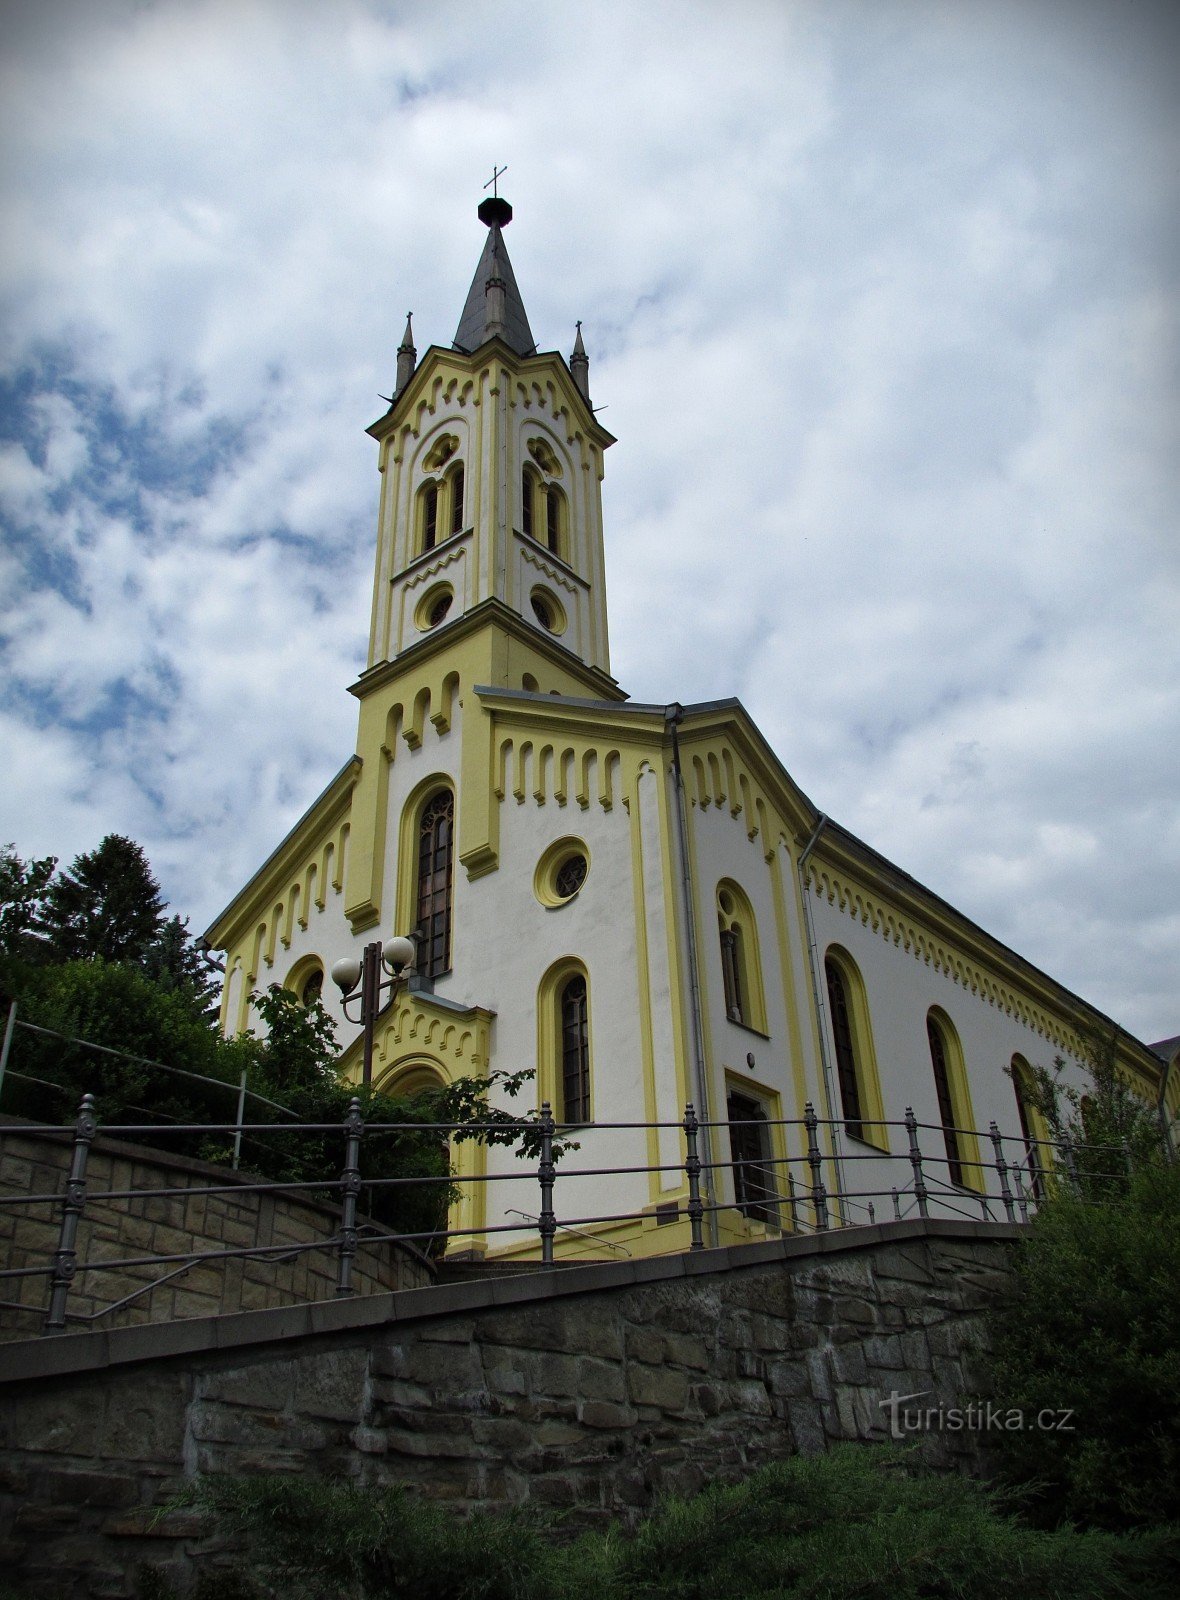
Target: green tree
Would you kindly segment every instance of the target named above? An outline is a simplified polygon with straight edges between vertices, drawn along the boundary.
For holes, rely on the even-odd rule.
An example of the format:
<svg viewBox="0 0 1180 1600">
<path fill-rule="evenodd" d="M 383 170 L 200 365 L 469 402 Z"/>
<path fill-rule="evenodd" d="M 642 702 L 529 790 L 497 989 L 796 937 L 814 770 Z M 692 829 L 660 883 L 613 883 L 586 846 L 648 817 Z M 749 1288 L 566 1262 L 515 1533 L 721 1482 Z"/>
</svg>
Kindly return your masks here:
<svg viewBox="0 0 1180 1600">
<path fill-rule="evenodd" d="M 57 857 L 48 857 L 26 863 L 17 855 L 14 845 L 9 844 L 0 851 L 0 953 L 12 957 L 28 958 L 36 954 L 38 944 L 35 932 L 38 923 L 42 901 L 57 863 Z"/>
<path fill-rule="evenodd" d="M 183 995 L 211 1026 L 217 1024 L 219 985 L 214 975 L 216 971 L 205 958 L 188 932 L 188 919 L 175 914 L 163 922 L 155 941 L 144 952 L 140 964 L 144 973 L 166 991 Z"/>
<path fill-rule="evenodd" d="M 100 958 L 107 962 L 141 963 L 159 940 L 164 926 L 165 903 L 141 846 L 121 835 L 107 834 L 97 849 L 77 856 L 68 872 L 60 872 L 51 882 L 45 894 L 37 929 L 49 959 L 63 961 Z"/>
<path fill-rule="evenodd" d="M 209 1028 L 184 995 L 166 990 L 133 965 L 94 959 L 39 966 L 7 960 L 0 969 L 0 989 L 18 1002 L 20 1022 L 53 1031 L 49 1036 L 18 1026 L 4 1088 L 3 1109 L 58 1124 L 71 1118 L 84 1091 L 95 1094 L 101 1121 L 203 1122 L 232 1120 L 235 1102 L 228 1090 L 198 1084 L 160 1070 L 155 1063 L 235 1084 L 256 1047 L 253 1041 L 225 1041 Z M 169 1148 L 194 1148 L 172 1141 Z"/>
<path fill-rule="evenodd" d="M 998 1435 L 1008 1478 L 1033 1488 L 1034 1501 L 1044 1519 L 1113 1528 L 1139 1527 L 1180 1518 L 1180 1168 L 1152 1161 L 1131 1172 L 1119 1193 L 1105 1192 L 1098 1200 L 1061 1188 L 1041 1206 L 1017 1252 L 1012 1300 L 994 1310 L 989 1319 L 991 1385 L 995 1401 L 1034 1419 L 1043 1412 L 1070 1412 L 1068 1428 L 1045 1430 L 1031 1426 Z"/>
</svg>

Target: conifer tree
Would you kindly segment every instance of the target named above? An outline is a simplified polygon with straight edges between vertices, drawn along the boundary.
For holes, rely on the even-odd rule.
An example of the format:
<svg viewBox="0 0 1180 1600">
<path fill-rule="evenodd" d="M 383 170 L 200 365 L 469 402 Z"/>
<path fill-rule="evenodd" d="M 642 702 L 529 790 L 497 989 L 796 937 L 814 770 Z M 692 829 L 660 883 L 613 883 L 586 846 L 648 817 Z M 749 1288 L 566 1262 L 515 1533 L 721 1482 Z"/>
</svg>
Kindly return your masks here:
<svg viewBox="0 0 1180 1600">
<path fill-rule="evenodd" d="M 51 882 L 45 895 L 37 927 L 47 958 L 58 961 L 99 958 L 142 965 L 163 932 L 165 903 L 141 846 L 118 834 L 107 835 L 96 850 L 76 856 L 69 872 L 60 872 Z"/>
<path fill-rule="evenodd" d="M 36 931 L 41 903 L 57 863 L 55 856 L 31 860 L 26 864 L 17 854 L 14 845 L 9 844 L 0 851 L 0 954 L 24 958 L 36 952 L 37 942 Z"/>
</svg>

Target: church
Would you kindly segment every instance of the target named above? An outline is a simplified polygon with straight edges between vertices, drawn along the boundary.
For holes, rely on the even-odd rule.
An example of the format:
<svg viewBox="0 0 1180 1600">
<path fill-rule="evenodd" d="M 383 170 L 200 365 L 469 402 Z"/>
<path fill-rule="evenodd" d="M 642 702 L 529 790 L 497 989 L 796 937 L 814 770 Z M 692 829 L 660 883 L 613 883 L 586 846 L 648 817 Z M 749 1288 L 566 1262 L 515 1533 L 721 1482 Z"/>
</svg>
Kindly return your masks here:
<svg viewBox="0 0 1180 1600">
<path fill-rule="evenodd" d="M 478 206 L 486 237 L 453 340 L 418 357 L 408 318 L 389 410 L 370 427 L 381 480 L 368 664 L 350 691 L 360 704 L 356 752 L 205 935 L 226 958 L 221 1027 L 232 1034 L 258 1023 L 250 997 L 274 982 L 324 1003 L 348 1045 L 343 1064 L 360 1080 L 362 1039 L 325 974 L 376 940 L 413 936 L 414 966 L 376 1019 L 367 1069 L 376 1088 L 396 1093 L 492 1071 L 535 1073 L 506 1110 L 548 1105 L 577 1140 L 576 1174 L 557 1176 L 557 1256 L 656 1255 L 690 1244 L 682 1121 L 689 1101 L 700 1119 L 706 1242 L 734 1244 L 801 1225 L 791 1186 L 809 1182 L 804 1108 L 815 1107 L 825 1181 L 845 1225 L 913 1209 L 906 1108 L 919 1123 L 932 1213 L 979 1216 L 999 1193 L 988 1127 L 996 1122 L 1027 1190 L 1037 1187 L 1036 1140 L 1047 1133 L 1025 1093 L 1031 1064 L 1082 1063 L 1089 1039 L 1114 1025 L 825 815 L 801 792 L 738 700 L 636 705 L 611 675 L 600 486 L 612 437 L 595 418 L 580 323 L 569 358 L 537 347 L 504 243 L 513 208 L 497 196 Z M 468 1141 L 454 1150 L 461 1195 L 450 1215 L 454 1254 L 536 1257 L 536 1167 Z M 1177 1111 L 1177 1079 L 1152 1050 L 1120 1032 L 1119 1065 L 1147 1099 Z"/>
</svg>

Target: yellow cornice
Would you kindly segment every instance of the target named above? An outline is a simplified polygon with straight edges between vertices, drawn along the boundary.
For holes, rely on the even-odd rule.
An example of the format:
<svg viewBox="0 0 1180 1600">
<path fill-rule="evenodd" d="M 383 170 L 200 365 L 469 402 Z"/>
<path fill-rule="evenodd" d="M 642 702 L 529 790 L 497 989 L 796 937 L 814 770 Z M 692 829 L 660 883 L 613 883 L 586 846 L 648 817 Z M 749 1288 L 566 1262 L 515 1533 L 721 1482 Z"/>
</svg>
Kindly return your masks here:
<svg viewBox="0 0 1180 1600">
<path fill-rule="evenodd" d="M 616 442 L 615 437 L 598 422 L 588 401 L 576 384 L 565 360 L 559 352 L 552 351 L 521 357 L 497 336 L 472 353 L 431 345 L 424 353 L 406 387 L 394 400 L 388 411 L 365 430 L 372 437 L 381 441 L 401 426 L 414 427 L 413 416 L 418 407 L 429 404 L 429 390 L 441 368 L 471 378 L 496 366 L 513 377 L 527 382 L 545 372 L 554 374 L 576 424 L 603 451 Z"/>
<path fill-rule="evenodd" d="M 238 894 L 219 915 L 204 936 L 213 950 L 230 949 L 247 929 L 262 918 L 300 870 L 304 860 L 322 841 L 324 835 L 337 825 L 350 808 L 353 791 L 361 773 L 362 760 L 354 755 L 318 797 Z"/>
<path fill-rule="evenodd" d="M 528 623 L 517 613 L 496 597 L 489 597 L 456 619 L 433 631 L 398 654 L 393 660 L 377 663 L 348 688 L 348 692 L 362 700 L 375 690 L 384 688 L 403 675 L 417 672 L 423 663 L 438 655 L 444 655 L 455 646 L 485 629 L 497 628 L 562 670 L 583 679 L 599 698 L 623 703 L 628 698 L 616 681 L 600 669 L 588 665 L 550 637 Z"/>
</svg>

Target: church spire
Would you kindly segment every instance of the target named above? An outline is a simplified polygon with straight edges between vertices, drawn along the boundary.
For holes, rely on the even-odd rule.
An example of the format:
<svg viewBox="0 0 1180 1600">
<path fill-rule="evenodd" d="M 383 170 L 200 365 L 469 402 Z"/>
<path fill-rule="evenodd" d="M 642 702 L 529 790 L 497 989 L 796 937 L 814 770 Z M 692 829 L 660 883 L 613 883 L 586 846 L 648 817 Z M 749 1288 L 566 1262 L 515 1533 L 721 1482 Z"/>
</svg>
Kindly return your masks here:
<svg viewBox="0 0 1180 1600">
<path fill-rule="evenodd" d="M 571 374 L 579 390 L 588 403 L 590 399 L 588 376 L 589 362 L 582 337 L 582 325 L 580 319 L 576 324 L 576 337 L 569 363 Z"/>
<path fill-rule="evenodd" d="M 408 313 L 405 331 L 402 342 L 397 351 L 397 361 L 395 395 L 402 392 L 412 377 L 415 369 L 417 354 L 414 344 L 412 326 L 412 313 Z"/>
<path fill-rule="evenodd" d="M 480 204 L 477 214 L 489 230 L 453 342 L 456 349 L 470 353 L 497 336 L 520 356 L 532 355 L 536 347 L 501 232 L 513 218 L 512 206 L 501 197 L 489 197 Z"/>
</svg>

